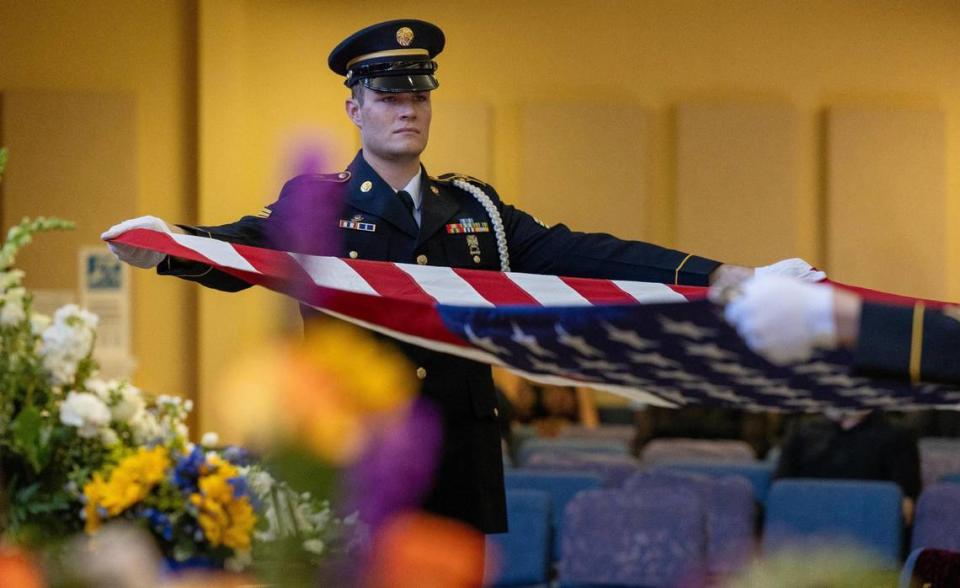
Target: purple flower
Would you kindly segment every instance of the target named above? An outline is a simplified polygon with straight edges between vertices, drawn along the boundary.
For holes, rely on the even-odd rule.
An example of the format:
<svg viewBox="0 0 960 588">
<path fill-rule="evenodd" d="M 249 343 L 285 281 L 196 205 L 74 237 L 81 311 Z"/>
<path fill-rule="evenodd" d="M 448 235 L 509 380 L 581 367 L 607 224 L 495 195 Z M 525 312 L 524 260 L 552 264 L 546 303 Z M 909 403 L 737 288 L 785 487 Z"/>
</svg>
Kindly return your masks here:
<svg viewBox="0 0 960 588">
<path fill-rule="evenodd" d="M 377 434 L 369 444 L 360 458 L 347 473 L 346 484 L 353 502 L 351 506 L 359 511 L 363 519 L 375 529 L 393 514 L 419 505 L 432 486 L 433 476 L 438 461 L 443 432 L 438 410 L 426 399 L 418 398 L 409 408 L 404 416 Z"/>
</svg>

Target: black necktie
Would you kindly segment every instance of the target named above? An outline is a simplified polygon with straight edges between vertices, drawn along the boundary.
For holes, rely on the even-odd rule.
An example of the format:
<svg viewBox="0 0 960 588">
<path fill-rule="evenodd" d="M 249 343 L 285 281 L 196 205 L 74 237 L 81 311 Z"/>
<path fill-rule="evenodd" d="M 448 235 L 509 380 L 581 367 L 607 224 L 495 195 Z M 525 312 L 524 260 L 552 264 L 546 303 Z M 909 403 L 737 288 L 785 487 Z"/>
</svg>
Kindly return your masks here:
<svg viewBox="0 0 960 588">
<path fill-rule="evenodd" d="M 414 216 L 414 203 L 411 195 L 407 192 L 403 190 L 397 191 L 397 195 L 405 207 L 412 217 Z"/>
</svg>

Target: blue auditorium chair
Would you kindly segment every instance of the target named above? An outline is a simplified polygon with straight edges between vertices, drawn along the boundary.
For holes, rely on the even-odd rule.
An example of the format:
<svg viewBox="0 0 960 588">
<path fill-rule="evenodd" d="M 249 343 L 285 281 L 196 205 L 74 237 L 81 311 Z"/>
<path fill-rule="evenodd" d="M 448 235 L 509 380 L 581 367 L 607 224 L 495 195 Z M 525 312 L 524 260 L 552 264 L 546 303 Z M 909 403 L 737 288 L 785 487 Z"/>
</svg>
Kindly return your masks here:
<svg viewBox="0 0 960 588">
<path fill-rule="evenodd" d="M 681 585 L 702 585 L 705 560 L 705 540 L 702 503 L 697 493 L 689 488 L 660 487 L 638 494 L 620 490 L 589 490 L 580 493 L 568 504 L 565 515 L 561 560 L 558 565 L 558 580 L 561 588 L 580 588 L 600 586 L 626 586 L 669 587 Z"/>
<path fill-rule="evenodd" d="M 741 570 L 750 560 L 755 550 L 755 529 L 757 514 L 752 488 L 747 480 L 739 476 L 726 476 L 716 477 L 681 471 L 647 470 L 636 473 L 624 485 L 624 492 L 641 493 L 660 488 L 688 488 L 698 493 L 704 507 L 704 525 L 706 536 L 706 570 L 712 574 L 729 575 Z"/>
<path fill-rule="evenodd" d="M 720 462 L 700 460 L 685 460 L 681 461 L 669 461 L 657 464 L 654 470 L 683 471 L 710 476 L 727 476 L 734 475 L 744 477 L 750 484 L 753 491 L 754 500 L 760 504 L 765 504 L 775 468 L 775 464 L 762 461 L 732 462 Z"/>
<path fill-rule="evenodd" d="M 547 493 L 551 496 L 552 512 L 553 548 L 551 556 L 551 562 L 559 557 L 564 510 L 571 499 L 581 491 L 600 488 L 603 483 L 603 478 L 599 474 L 587 472 L 516 469 L 506 472 L 505 481 L 507 490 L 539 490 Z"/>
<path fill-rule="evenodd" d="M 602 477 L 604 487 L 613 488 L 619 487 L 633 474 L 639 470 L 639 463 L 633 456 L 610 453 L 592 453 L 575 451 L 559 452 L 545 451 L 533 453 L 525 464 L 525 469 L 550 470 L 558 470 L 580 472 L 592 472 Z"/>
<path fill-rule="evenodd" d="M 577 452 L 625 455 L 629 455 L 629 443 L 616 439 L 601 439 L 570 437 L 557 437 L 555 438 L 534 438 L 526 440 L 519 448 L 517 456 L 517 466 L 525 466 L 533 454 L 545 452 L 564 453 L 573 451 Z"/>
<path fill-rule="evenodd" d="M 926 488 L 919 497 L 916 507 L 911 546 L 913 550 L 926 547 L 960 552 L 960 484 L 950 483 L 939 483 Z"/>
<path fill-rule="evenodd" d="M 485 585 L 499 587 L 546 586 L 549 580 L 550 556 L 551 499 L 548 493 L 536 490 L 507 490 L 507 505 L 509 533 L 487 535 L 489 557 L 487 562 L 493 565 L 487 569 Z"/>
<path fill-rule="evenodd" d="M 832 544 L 842 545 L 851 543 L 882 558 L 894 569 L 898 566 L 903 532 L 902 515 L 902 496 L 899 486 L 891 482 L 843 480 L 803 479 L 783 479 L 773 483 L 767 500 L 763 539 L 763 551 L 768 554 L 793 546 L 827 545 Z"/>
</svg>

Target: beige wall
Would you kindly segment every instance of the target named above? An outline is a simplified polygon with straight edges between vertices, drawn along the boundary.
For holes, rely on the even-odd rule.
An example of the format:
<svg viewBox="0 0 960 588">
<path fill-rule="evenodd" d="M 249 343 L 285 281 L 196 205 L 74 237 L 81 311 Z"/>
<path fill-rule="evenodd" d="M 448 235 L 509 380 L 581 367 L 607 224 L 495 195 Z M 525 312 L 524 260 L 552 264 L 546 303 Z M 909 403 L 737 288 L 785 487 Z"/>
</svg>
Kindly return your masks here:
<svg viewBox="0 0 960 588">
<path fill-rule="evenodd" d="M 0 2 L 0 88 L 127 90 L 138 96 L 140 211 L 178 220 L 220 223 L 255 210 L 274 197 L 290 166 L 285 154 L 293 137 L 322 130 L 334 169 L 347 164 L 357 140 L 342 110 L 346 91 L 325 65 L 328 50 L 346 34 L 371 22 L 410 15 L 437 21 L 448 35 L 447 50 L 439 57 L 441 88 L 435 97 L 435 117 L 459 116 L 464 104 L 481 106 L 490 124 L 463 128 L 462 141 L 479 154 L 488 154 L 489 180 L 507 200 L 523 205 L 535 199 L 537 216 L 553 217 L 549 201 L 524 196 L 524 112 L 540 103 L 620 103 L 648 113 L 643 175 L 647 186 L 636 236 L 681 246 L 684 236 L 716 232 L 716 218 L 690 213 L 691 201 L 678 197 L 678 109 L 682 104 L 772 105 L 791 109 L 792 203 L 789 216 L 772 220 L 793 227 L 782 242 L 756 238 L 742 254 L 751 262 L 789 253 L 826 263 L 825 111 L 833 106 L 934 109 L 945 113 L 946 226 L 942 236 L 943 259 L 924 261 L 945 277 L 936 295 L 960 300 L 960 50 L 960 6 L 954 0 L 900 1 L 605 1 L 492 1 L 480 4 L 446 0 L 374 2 L 243 0 L 201 0 L 195 12 L 191 2 L 107 0 L 92 2 Z M 274 301 L 262 292 L 227 296 L 138 272 L 135 343 L 143 365 L 137 377 L 143 385 L 177 393 L 194 381 L 194 339 L 199 340 L 199 389 L 210 394 L 222 362 L 273 330 Z M 612 143 L 586 165 L 602 184 L 624 173 L 620 145 Z M 574 226 L 603 226 L 619 205 L 599 194 L 595 216 L 567 220 Z M 762 196 L 754 188 L 736 206 L 749 210 Z M 885 260 L 865 252 L 863 263 L 883 269 Z M 454 145 L 449 126 L 437 144 Z M 733 233 L 751 229 L 727 219 Z M 891 227 L 866 227 L 877 238 Z M 216 415 L 204 415 L 203 425 L 215 426 Z M 912 219 L 890 218 L 888 223 L 910 223 Z M 694 186 L 710 186 L 702 176 Z M 698 188 L 696 198 L 711 197 Z"/>
<path fill-rule="evenodd" d="M 136 195 L 104 193 L 97 205 L 97 221 L 89 216 L 90 203 L 75 200 L 76 214 L 58 207 L 59 214 L 92 222 L 105 228 L 129 215 L 131 211 L 174 219 L 191 219 L 194 215 L 196 195 L 195 50 L 195 11 L 187 1 L 121 0 L 80 2 L 39 0 L 1 0 L 0 5 L 0 92 L 22 90 L 132 94 L 136 103 Z M 175 280 L 159 280 L 150 272 L 134 272 L 134 352 L 141 362 L 135 381 L 150 392 L 189 395 L 195 392 L 195 287 Z M 100 233 L 96 227 L 85 227 L 70 236 L 76 246 L 86 244 Z M 21 202 L 4 207 L 26 212 L 30 207 Z M 11 174 L 17 166 L 17 153 L 10 152 Z M 37 254 L 44 248 L 44 239 L 40 239 L 32 246 Z M 24 200 L 45 198 L 43 194 L 22 194 Z M 70 194 L 72 186 L 60 186 L 59 195 Z"/>
</svg>

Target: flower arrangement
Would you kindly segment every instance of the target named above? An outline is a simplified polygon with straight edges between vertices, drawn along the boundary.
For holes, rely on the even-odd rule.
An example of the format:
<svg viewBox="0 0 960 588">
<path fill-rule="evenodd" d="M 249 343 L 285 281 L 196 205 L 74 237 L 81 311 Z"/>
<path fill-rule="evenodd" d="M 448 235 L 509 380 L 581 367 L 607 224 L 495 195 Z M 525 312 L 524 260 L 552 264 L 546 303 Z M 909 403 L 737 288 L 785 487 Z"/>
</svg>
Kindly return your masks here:
<svg viewBox="0 0 960 588">
<path fill-rule="evenodd" d="M 136 522 L 147 528 L 171 563 L 200 560 L 212 566 L 244 567 L 251 561 L 254 544 L 296 535 L 306 553 L 320 556 L 351 523 L 332 516 L 329 504 L 274 479 L 263 467 L 251 463 L 250 454 L 238 447 L 215 448 L 217 436 L 208 433 L 200 444 L 190 443 L 186 421 L 192 401 L 165 395 L 150 401 L 129 381 L 100 379 L 93 356 L 98 317 L 74 305 L 63 306 L 50 317 L 32 311 L 32 296 L 23 286 L 24 272 L 13 268 L 18 251 L 42 231 L 73 228 L 71 223 L 53 218 L 26 219 L 10 230 L 0 252 L 0 529 L 8 540 L 30 547 L 47 547 L 76 532 L 97 533 L 103 525 L 117 519 Z M 0 150 L 1 178 L 7 151 Z"/>
<path fill-rule="evenodd" d="M 125 529 L 112 523 L 125 521 L 146 530 L 170 565 L 197 563 L 234 570 L 252 567 L 258 579 L 278 585 L 366 585 L 370 587 L 479 584 L 484 538 L 468 527 L 416 510 L 430 488 L 442 438 L 442 425 L 434 406 L 418 396 L 412 368 L 395 348 L 341 322 L 313 324 L 302 341 L 266 344 L 252 357 L 242 357 L 220 382 L 224 392 L 208 399 L 230 437 L 258 450 L 258 461 L 239 446 L 220 447 L 217 435 L 208 432 L 199 443 L 191 442 L 186 424 L 192 402 L 173 396 L 148 397 L 128 381 L 101 379 L 93 355 L 98 317 L 71 304 L 46 317 L 33 311 L 31 296 L 14 264 L 17 252 L 39 232 L 73 226 L 62 220 L 38 218 L 13 226 L 0 250 L 0 534 L 0 541 L 47 551 L 72 534 L 96 538 L 109 553 L 99 553 L 84 542 L 68 541 L 47 572 L 73 580 L 138 559 L 117 557 L 116 550 L 132 548 Z M 143 573 L 142 566 L 126 566 L 133 577 Z M 121 582 L 86 578 L 94 584 L 113 585 Z M 7 153 L 0 149 L 0 179 Z M 470 569 L 470 580 L 459 577 Z"/>
</svg>

